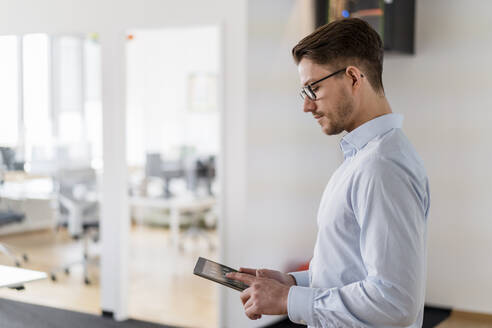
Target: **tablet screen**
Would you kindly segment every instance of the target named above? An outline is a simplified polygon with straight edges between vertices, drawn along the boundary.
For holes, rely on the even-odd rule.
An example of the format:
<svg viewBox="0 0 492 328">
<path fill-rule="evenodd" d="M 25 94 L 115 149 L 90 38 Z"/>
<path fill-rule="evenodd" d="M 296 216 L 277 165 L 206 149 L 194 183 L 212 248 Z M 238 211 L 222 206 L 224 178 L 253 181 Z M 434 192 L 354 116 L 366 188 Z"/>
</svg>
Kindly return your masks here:
<svg viewBox="0 0 492 328">
<path fill-rule="evenodd" d="M 198 260 L 193 273 L 202 277 L 216 282 L 237 290 L 242 291 L 250 286 L 239 281 L 233 280 L 225 277 L 226 274 L 230 272 L 236 272 L 238 271 L 226 266 L 209 260 L 201 257 Z"/>
</svg>

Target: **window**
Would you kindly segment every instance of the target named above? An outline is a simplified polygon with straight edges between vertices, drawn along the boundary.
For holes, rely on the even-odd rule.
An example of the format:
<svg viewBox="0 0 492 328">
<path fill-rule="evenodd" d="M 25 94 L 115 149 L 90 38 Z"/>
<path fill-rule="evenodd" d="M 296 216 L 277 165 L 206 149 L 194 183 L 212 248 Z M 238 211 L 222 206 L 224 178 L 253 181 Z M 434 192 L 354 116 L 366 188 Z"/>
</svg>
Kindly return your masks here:
<svg viewBox="0 0 492 328">
<path fill-rule="evenodd" d="M 92 163 L 92 167 L 97 168 L 102 168 L 102 158 L 103 154 L 102 141 L 102 97 L 101 93 L 102 89 L 102 82 L 101 73 L 102 71 L 100 46 L 97 40 L 97 34 L 93 34 L 84 41 L 84 82 L 85 97 L 84 110 L 86 126 L 87 139 L 91 145 Z"/>
<path fill-rule="evenodd" d="M 0 108 L 2 115 L 0 122 L 0 145 L 17 149 L 17 158 L 26 162 L 28 170 L 35 171 L 41 167 L 56 167 L 48 162 L 56 161 L 62 165 L 66 164 L 89 165 L 100 168 L 102 164 L 102 116 L 101 93 L 101 70 L 100 47 L 97 34 L 93 33 L 87 39 L 84 35 L 54 36 L 43 34 L 29 34 L 22 36 L 0 36 Z M 49 173 L 44 170 L 37 173 Z"/>
<path fill-rule="evenodd" d="M 2 115 L 0 122 L 0 146 L 15 147 L 18 143 L 18 138 L 19 108 L 18 97 L 19 81 L 18 76 L 19 72 L 18 57 L 18 38 L 15 36 L 0 36 L 0 88 L 1 92 L 0 103 L 0 111 Z"/>
<path fill-rule="evenodd" d="M 50 90 L 49 42 L 49 37 L 45 34 L 31 34 L 23 37 L 23 51 L 22 55 L 23 65 L 23 111 L 25 135 L 25 158 L 27 161 L 36 160 L 47 160 L 52 159 L 53 150 L 52 147 L 52 119 L 50 109 Z"/>
</svg>

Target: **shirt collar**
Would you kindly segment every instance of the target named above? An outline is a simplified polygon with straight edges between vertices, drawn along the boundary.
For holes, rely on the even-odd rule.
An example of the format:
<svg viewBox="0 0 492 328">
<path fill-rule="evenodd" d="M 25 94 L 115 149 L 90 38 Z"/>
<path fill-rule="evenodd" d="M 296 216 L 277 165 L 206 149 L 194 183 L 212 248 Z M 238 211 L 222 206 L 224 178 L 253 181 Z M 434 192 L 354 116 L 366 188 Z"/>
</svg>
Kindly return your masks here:
<svg viewBox="0 0 492 328">
<path fill-rule="evenodd" d="M 368 142 L 376 137 L 385 133 L 395 128 L 402 128 L 403 117 L 401 114 L 389 113 L 375 118 L 363 124 L 344 136 L 340 142 L 340 146 L 344 154 L 345 158 L 356 153 L 358 151 L 362 149 Z"/>
</svg>

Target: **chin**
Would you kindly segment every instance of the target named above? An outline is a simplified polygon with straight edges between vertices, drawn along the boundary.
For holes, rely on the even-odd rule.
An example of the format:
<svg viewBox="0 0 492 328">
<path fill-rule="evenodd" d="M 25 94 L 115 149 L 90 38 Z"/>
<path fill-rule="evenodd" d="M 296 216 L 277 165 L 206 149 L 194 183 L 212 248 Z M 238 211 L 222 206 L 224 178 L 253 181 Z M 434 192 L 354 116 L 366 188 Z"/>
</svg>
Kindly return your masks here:
<svg viewBox="0 0 492 328">
<path fill-rule="evenodd" d="M 322 130 L 324 134 L 329 135 L 337 135 L 344 131 L 342 130 L 344 129 L 340 129 L 336 127 L 330 126 L 322 126 Z"/>
</svg>

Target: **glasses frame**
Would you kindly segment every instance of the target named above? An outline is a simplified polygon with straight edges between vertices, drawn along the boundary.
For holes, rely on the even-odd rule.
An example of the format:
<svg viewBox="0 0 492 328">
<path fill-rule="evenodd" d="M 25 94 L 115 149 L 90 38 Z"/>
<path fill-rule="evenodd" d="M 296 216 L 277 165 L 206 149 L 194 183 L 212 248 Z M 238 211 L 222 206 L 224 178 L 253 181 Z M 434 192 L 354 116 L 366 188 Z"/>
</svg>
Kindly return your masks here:
<svg viewBox="0 0 492 328">
<path fill-rule="evenodd" d="M 307 97 L 311 100 L 316 100 L 317 98 L 316 94 L 315 93 L 312 88 L 312 86 L 340 73 L 346 71 L 347 67 L 344 68 L 336 71 L 320 79 L 305 86 L 301 88 L 300 95 L 303 100 Z"/>
</svg>

